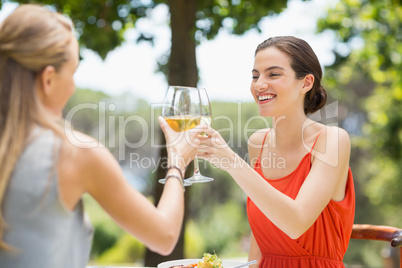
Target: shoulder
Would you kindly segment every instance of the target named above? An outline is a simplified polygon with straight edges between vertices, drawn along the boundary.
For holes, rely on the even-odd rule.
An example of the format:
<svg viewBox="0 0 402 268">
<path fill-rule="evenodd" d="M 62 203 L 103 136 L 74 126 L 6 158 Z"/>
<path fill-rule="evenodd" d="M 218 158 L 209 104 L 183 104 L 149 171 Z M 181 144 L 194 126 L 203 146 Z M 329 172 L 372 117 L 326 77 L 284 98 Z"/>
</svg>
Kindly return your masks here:
<svg viewBox="0 0 402 268">
<path fill-rule="evenodd" d="M 62 151 L 59 163 L 60 188 L 63 195 L 64 192 L 64 201 L 70 207 L 74 207 L 77 201 L 81 198 L 84 193 L 88 193 L 94 197 L 98 202 L 111 187 L 118 187 L 122 182 L 125 183 L 123 171 L 116 159 L 107 148 L 95 139 L 80 132 L 74 132 L 74 139 L 71 137 L 65 139 L 62 146 Z"/>
<path fill-rule="evenodd" d="M 349 135 L 346 130 L 343 129 L 339 127 L 333 126 L 325 126 L 325 127 L 321 136 L 321 137 L 318 138 L 317 143 L 320 142 L 321 144 L 326 143 L 328 143 L 328 145 L 336 145 L 343 148 L 350 148 L 351 144 Z"/>
<path fill-rule="evenodd" d="M 259 150 L 263 144 L 263 141 L 266 135 L 270 130 L 269 128 L 265 129 L 262 129 L 258 130 L 252 134 L 248 140 L 248 147 L 252 149 L 254 148 Z"/>
<path fill-rule="evenodd" d="M 64 146 L 64 161 L 74 163 L 73 168 L 80 174 L 84 175 L 85 178 L 90 178 L 89 174 L 95 174 L 103 171 L 115 162 L 118 164 L 115 158 L 105 146 L 94 138 L 87 135 L 83 133 L 77 131 L 73 131 L 70 135 L 66 135 Z"/>
<path fill-rule="evenodd" d="M 65 134 L 66 142 L 73 146 L 77 148 L 84 148 L 82 149 L 94 148 L 101 147 L 99 146 L 106 147 L 98 141 L 96 139 L 81 132 L 72 130 L 69 130 L 65 132 Z"/>
<path fill-rule="evenodd" d="M 318 138 L 312 154 L 313 154 L 314 158 L 318 158 L 323 161 L 333 166 L 339 165 L 341 163 L 348 163 L 349 161 L 351 147 L 351 143 L 349 135 L 345 130 L 339 127 L 333 126 L 325 126 L 322 131 Z"/>
</svg>

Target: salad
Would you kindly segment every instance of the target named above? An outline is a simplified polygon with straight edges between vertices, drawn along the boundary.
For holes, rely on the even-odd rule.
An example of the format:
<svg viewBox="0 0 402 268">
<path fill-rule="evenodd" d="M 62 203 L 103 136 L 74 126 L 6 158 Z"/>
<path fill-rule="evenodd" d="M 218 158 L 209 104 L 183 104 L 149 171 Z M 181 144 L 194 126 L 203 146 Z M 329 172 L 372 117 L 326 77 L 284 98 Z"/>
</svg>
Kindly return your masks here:
<svg viewBox="0 0 402 268">
<path fill-rule="evenodd" d="M 217 254 L 204 253 L 203 256 L 202 260 L 197 263 L 195 263 L 187 265 L 182 265 L 172 266 L 168 268 L 223 268 L 222 264 L 222 260 L 218 258 Z"/>
<path fill-rule="evenodd" d="M 223 268 L 222 264 L 222 260 L 218 258 L 217 254 L 204 253 L 203 256 L 202 261 L 201 261 L 198 263 L 197 268 Z"/>
</svg>

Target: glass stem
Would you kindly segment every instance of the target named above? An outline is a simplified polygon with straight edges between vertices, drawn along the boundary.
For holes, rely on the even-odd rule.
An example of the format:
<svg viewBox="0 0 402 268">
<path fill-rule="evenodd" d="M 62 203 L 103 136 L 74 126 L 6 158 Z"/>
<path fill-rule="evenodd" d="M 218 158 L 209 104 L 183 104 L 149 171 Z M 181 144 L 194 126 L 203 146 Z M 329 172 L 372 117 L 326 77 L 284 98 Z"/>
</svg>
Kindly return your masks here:
<svg viewBox="0 0 402 268">
<path fill-rule="evenodd" d="M 194 162 L 194 176 L 200 176 L 200 172 L 199 167 L 198 159 L 195 155 Z"/>
</svg>

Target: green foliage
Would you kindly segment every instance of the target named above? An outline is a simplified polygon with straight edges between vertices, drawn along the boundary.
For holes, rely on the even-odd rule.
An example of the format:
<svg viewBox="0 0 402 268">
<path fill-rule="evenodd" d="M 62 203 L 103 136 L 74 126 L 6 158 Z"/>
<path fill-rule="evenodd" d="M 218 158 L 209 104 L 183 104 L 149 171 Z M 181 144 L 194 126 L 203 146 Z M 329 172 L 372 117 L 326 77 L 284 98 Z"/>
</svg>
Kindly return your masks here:
<svg viewBox="0 0 402 268">
<path fill-rule="evenodd" d="M 384 242 L 380 241 L 351 240 L 347 251 L 344 258 L 344 262 L 346 267 L 383 267 L 383 264 L 381 258 L 381 252 L 384 247 Z M 363 259 L 366 265 L 365 266 L 361 266 Z"/>
<path fill-rule="evenodd" d="M 129 28 L 135 27 L 136 22 L 140 19 L 148 17 L 153 8 L 160 4 L 171 5 L 180 5 L 174 1 L 169 2 L 161 0 L 146 1 L 134 0 L 45 0 L 19 0 L 12 2 L 23 3 L 38 3 L 49 5 L 55 9 L 71 17 L 77 30 L 81 47 L 85 47 L 95 51 L 104 59 L 108 52 L 121 45 L 124 40 L 123 35 L 125 30 Z M 251 29 L 255 29 L 260 31 L 258 23 L 263 17 L 279 13 L 285 9 L 287 5 L 287 1 L 277 0 L 266 0 L 262 1 L 256 0 L 239 0 L 235 1 L 223 0 L 208 0 L 206 1 L 197 1 L 196 23 L 194 33 L 194 38 L 199 41 L 203 38 L 212 39 L 218 34 L 220 29 L 223 28 L 234 34 L 242 34 Z M 149 41 L 152 43 L 154 38 L 151 33 L 141 33 L 137 41 Z M 1 4 L 4 0 L 0 1 L 0 9 Z"/>
<path fill-rule="evenodd" d="M 93 239 L 92 244 L 91 255 L 91 259 L 96 258 L 102 254 L 107 250 L 115 245 L 119 238 L 124 232 L 113 220 L 96 202 L 93 198 L 88 195 L 85 195 L 84 198 L 85 209 L 89 216 L 91 220 L 93 226 L 95 230 Z"/>
<path fill-rule="evenodd" d="M 367 194 L 373 203 L 380 205 L 384 205 L 390 202 L 396 205 L 402 203 L 402 196 L 398 193 L 402 186 L 402 181 L 398 178 L 402 177 L 402 171 L 390 168 L 394 165 L 400 166 L 402 162 L 402 81 L 400 73 L 402 69 L 402 7 L 394 1 L 387 0 L 383 1 L 343 0 L 338 4 L 334 10 L 329 11 L 326 19 L 322 19 L 318 24 L 321 30 L 328 29 L 334 30 L 338 37 L 340 44 L 334 49 L 339 61 L 335 62 L 331 72 L 327 73 L 333 77 L 341 78 L 336 86 L 340 87 L 352 82 L 356 75 L 351 75 L 355 69 L 364 76 L 371 80 L 374 88 L 371 93 L 364 101 L 362 108 L 367 112 L 367 122 L 363 129 L 363 140 L 361 144 L 371 155 L 371 164 L 378 168 L 372 168 L 371 178 L 367 184 L 373 184 L 366 189 L 376 189 L 380 184 L 389 186 L 375 195 L 373 190 L 368 190 Z M 392 164 L 384 164 L 385 157 Z M 348 52 L 341 52 L 340 47 Z M 338 72 L 334 71 L 338 67 Z"/>
<path fill-rule="evenodd" d="M 95 257 L 100 255 L 115 245 L 119 238 L 122 233 L 121 229 L 117 226 L 110 220 L 104 219 L 93 222 L 93 224 L 95 231 L 92 243 L 91 253 L 91 257 Z"/>
<path fill-rule="evenodd" d="M 245 211 L 245 207 L 238 206 L 236 202 L 228 201 L 227 203 L 205 209 L 201 214 L 198 220 L 206 246 L 205 252 L 215 252 L 222 256 L 223 255 L 229 255 L 234 256 L 241 251 L 241 241 L 243 237 L 249 234 L 247 216 Z"/>
<path fill-rule="evenodd" d="M 101 265 L 106 265 L 122 263 L 133 263 L 143 258 L 143 255 L 145 251 L 144 245 L 128 233 L 121 236 L 116 244 L 112 247 L 107 250 L 98 258 L 97 258 L 96 262 Z"/>
<path fill-rule="evenodd" d="M 199 224 L 197 223 L 193 220 L 189 220 L 186 226 L 185 237 L 184 236 L 185 242 L 184 254 L 186 258 L 200 258 L 206 250 L 205 240 L 201 230 L 200 231 Z"/>
<path fill-rule="evenodd" d="M 209 0 L 205 1 L 197 1 L 198 7 L 198 12 L 196 13 L 197 23 L 196 22 L 198 36 L 202 36 L 212 40 L 218 33 L 221 28 L 223 28 L 230 32 L 230 33 L 240 35 L 251 29 L 255 29 L 260 31 L 258 23 L 262 18 L 283 11 L 287 5 L 287 1 L 275 0 L 276 1 L 242 0 L 233 1 L 227 0 Z"/>
<path fill-rule="evenodd" d="M 357 195 L 356 218 L 356 223 L 367 223 L 391 225 L 401 227 L 402 217 L 401 203 L 402 175 L 402 108 L 402 7 L 399 1 L 385 0 L 381 1 L 365 0 L 340 0 L 334 9 L 328 11 L 327 15 L 318 22 L 319 31 L 331 30 L 336 34 L 338 41 L 334 47 L 336 59 L 333 65 L 326 69 L 326 80 L 338 97 L 343 97 L 348 106 L 349 119 L 355 115 L 361 115 L 364 121 L 359 131 L 353 138 L 353 147 L 351 163 L 355 165 L 354 174 Z M 378 248 L 371 244 L 366 246 L 357 248 L 353 246 L 348 248 L 348 253 L 344 258 L 362 258 L 361 262 L 372 265 L 379 264 L 378 259 L 380 255 Z"/>
<path fill-rule="evenodd" d="M 54 9 L 67 15 L 72 19 L 78 34 L 81 47 L 85 47 L 97 52 L 104 60 L 108 52 L 119 46 L 123 41 L 123 34 L 126 29 L 134 26 L 137 20 L 147 16 L 147 12 L 156 5 L 153 1 L 149 1 L 149 4 L 145 4 L 140 1 L 116 0 L 51 0 L 41 0 L 37 1 L 27 0 L 12 1 L 17 2 L 21 4 L 26 3 L 38 3 L 48 5 Z"/>
</svg>

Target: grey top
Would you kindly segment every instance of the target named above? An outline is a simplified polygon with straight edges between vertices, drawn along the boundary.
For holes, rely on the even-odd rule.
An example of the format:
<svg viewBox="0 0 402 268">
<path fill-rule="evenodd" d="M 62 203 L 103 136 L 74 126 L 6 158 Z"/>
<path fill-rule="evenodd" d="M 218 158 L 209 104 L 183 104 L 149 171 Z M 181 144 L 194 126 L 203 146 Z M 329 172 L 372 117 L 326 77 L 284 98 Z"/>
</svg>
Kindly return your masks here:
<svg viewBox="0 0 402 268">
<path fill-rule="evenodd" d="M 35 131 L 35 138 L 25 148 L 16 165 L 9 182 L 4 198 L 3 211 L 7 227 L 3 236 L 4 241 L 18 250 L 18 253 L 11 253 L 0 249 L 0 268 L 66 268 L 85 267 L 88 262 L 93 234 L 93 229 L 83 210 L 82 199 L 73 211 L 68 210 L 61 201 L 58 189 L 57 159 L 61 141 L 51 130 L 40 130 L 38 127 Z"/>
</svg>

